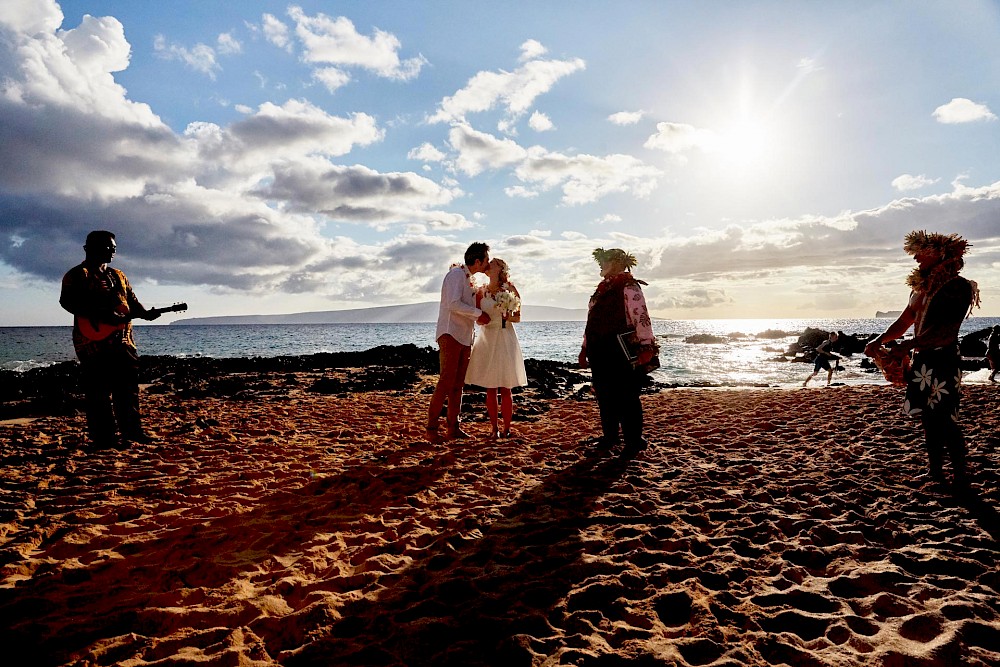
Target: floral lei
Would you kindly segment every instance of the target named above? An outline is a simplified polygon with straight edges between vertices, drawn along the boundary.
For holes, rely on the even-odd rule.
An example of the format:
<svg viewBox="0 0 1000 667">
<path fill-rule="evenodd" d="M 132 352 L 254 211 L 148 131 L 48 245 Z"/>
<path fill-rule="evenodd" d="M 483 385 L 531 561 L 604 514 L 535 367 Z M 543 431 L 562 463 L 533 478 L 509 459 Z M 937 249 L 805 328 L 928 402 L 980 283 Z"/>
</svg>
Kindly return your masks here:
<svg viewBox="0 0 1000 667">
<path fill-rule="evenodd" d="M 499 284 L 496 291 L 494 292 L 489 289 L 489 282 L 483 288 L 492 295 L 497 294 L 503 291 L 508 291 L 513 292 L 513 286 L 507 281 L 503 281 L 505 282 Z"/>
<path fill-rule="evenodd" d="M 620 286 L 624 287 L 632 284 L 647 285 L 645 281 L 636 279 L 630 272 L 624 272 L 606 278 L 600 282 L 590 300 L 595 299 L 612 289 Z"/>
<path fill-rule="evenodd" d="M 907 278 L 906 283 L 921 299 L 915 326 L 916 331 L 921 330 L 932 299 L 939 290 L 952 280 L 959 277 L 959 272 L 963 265 L 962 258 L 948 258 L 923 272 L 918 267 L 913 269 Z M 980 292 L 976 282 L 966 279 L 970 286 L 972 294 L 972 300 L 966 317 L 970 316 L 973 309 L 980 306 Z"/>
<path fill-rule="evenodd" d="M 470 288 L 474 289 L 475 291 L 476 287 L 475 282 L 471 273 L 467 267 L 463 264 L 459 263 L 454 263 L 450 265 L 450 269 L 458 268 L 462 268 L 465 274 Z"/>
<path fill-rule="evenodd" d="M 914 268 L 906 279 L 906 283 L 914 292 L 923 296 L 927 303 L 947 283 L 959 276 L 959 272 L 963 265 L 961 258 L 949 258 L 935 265 L 926 271 L 921 271 L 919 267 Z M 972 307 L 979 307 L 980 299 L 978 285 L 973 281 L 969 281 L 972 287 L 973 297 Z"/>
</svg>

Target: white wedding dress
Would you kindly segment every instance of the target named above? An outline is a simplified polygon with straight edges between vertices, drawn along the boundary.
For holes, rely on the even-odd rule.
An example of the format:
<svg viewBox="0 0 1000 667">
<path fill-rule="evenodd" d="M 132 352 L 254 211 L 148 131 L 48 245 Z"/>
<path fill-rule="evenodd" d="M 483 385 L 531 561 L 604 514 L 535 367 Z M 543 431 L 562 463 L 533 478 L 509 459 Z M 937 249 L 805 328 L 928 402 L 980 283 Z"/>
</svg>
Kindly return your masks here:
<svg viewBox="0 0 1000 667">
<path fill-rule="evenodd" d="M 471 349 L 471 355 L 465 383 L 485 388 L 510 388 L 528 385 L 521 349 L 513 323 L 507 321 L 506 328 L 502 326 L 501 310 L 497 307 L 495 300 L 487 293 L 481 301 L 481 310 L 490 315 L 491 321 L 486 325 L 477 328 L 477 335 Z"/>
</svg>

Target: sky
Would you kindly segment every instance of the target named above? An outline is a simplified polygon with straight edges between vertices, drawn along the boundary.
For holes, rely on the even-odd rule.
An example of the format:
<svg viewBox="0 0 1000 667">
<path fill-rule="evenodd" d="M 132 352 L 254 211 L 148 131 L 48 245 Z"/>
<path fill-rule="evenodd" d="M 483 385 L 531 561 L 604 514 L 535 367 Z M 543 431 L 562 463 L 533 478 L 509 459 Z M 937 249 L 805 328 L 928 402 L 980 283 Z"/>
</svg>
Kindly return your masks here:
<svg viewBox="0 0 1000 667">
<path fill-rule="evenodd" d="M 303 312 L 437 301 L 443 276 L 471 242 L 484 240 L 506 262 L 525 303 L 583 309 L 600 276 L 591 251 L 616 246 L 635 254 L 651 314 L 668 319 L 866 317 L 905 305 L 912 260 L 902 250 L 902 238 L 911 229 L 963 234 L 972 244 L 964 274 L 981 285 L 983 317 L 1000 314 L 1000 3 L 974 0 L 873 2 L 654 1 L 358 2 L 0 0 L 0 326 L 70 324 L 58 301 L 61 276 L 82 260 L 85 235 L 94 228 L 115 231 L 119 249 L 112 265 L 123 270 L 146 307 L 188 302 L 186 317 Z"/>
</svg>

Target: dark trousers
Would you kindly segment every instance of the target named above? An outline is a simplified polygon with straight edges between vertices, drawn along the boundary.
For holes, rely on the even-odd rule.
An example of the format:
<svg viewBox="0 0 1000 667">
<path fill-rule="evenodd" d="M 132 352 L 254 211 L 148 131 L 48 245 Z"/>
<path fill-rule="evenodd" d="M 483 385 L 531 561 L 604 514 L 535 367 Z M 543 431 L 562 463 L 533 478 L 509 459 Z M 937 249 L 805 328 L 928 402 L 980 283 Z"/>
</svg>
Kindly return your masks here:
<svg viewBox="0 0 1000 667">
<path fill-rule="evenodd" d="M 622 439 L 628 444 L 638 444 L 642 437 L 643 425 L 643 416 L 640 398 L 640 375 L 628 364 L 591 361 L 592 383 L 597 399 L 604 439 L 619 440 L 619 426 Z"/>
<path fill-rule="evenodd" d="M 89 438 L 93 443 L 104 444 L 115 440 L 119 431 L 126 437 L 142 432 L 139 404 L 138 359 L 134 351 L 124 345 L 103 350 L 81 361 L 82 376 Z"/>
<path fill-rule="evenodd" d="M 963 431 L 958 423 L 952 419 L 951 414 L 938 415 L 929 410 L 924 410 L 921 416 L 925 432 L 925 445 L 928 453 L 929 467 L 932 473 L 940 474 L 943 467 L 944 453 L 946 448 L 951 461 L 953 478 L 962 482 L 966 476 L 966 463 L 967 449 Z"/>
</svg>

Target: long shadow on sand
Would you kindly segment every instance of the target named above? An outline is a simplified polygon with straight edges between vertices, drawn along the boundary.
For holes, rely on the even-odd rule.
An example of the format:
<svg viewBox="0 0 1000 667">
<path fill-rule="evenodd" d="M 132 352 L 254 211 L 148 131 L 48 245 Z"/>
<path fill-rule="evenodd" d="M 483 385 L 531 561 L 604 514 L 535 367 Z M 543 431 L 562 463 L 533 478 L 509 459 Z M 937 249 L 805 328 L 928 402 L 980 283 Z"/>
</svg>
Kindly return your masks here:
<svg viewBox="0 0 1000 667">
<path fill-rule="evenodd" d="M 394 452 L 387 458 L 350 467 L 341 474 L 315 480 L 297 488 L 269 495 L 260 507 L 245 513 L 227 513 L 216 518 L 180 518 L 160 532 L 164 536 L 144 542 L 118 543 L 114 548 L 119 558 L 95 562 L 87 566 L 53 572 L 40 568 L 29 582 L 0 591 L 0 643 L 10 664 L 41 666 L 60 664 L 98 639 L 134 633 L 156 635 L 150 620 L 141 618 L 142 611 L 163 596 L 175 595 L 176 590 L 219 587 L 229 582 L 239 573 L 253 568 L 288 549 L 299 548 L 318 533 L 335 531 L 355 520 L 361 512 L 377 514 L 380 508 L 399 504 L 447 472 L 456 460 L 453 452 L 415 443 L 412 447 Z M 146 491 L 151 494 L 163 491 L 154 479 Z M 68 530 L 64 527 L 46 541 L 55 542 Z M 413 456 L 424 458 L 417 464 L 399 464 Z"/>
<path fill-rule="evenodd" d="M 987 498 L 966 492 L 955 494 L 955 501 L 966 509 L 979 526 L 992 537 L 994 541 L 1000 542 L 1000 512 L 990 504 Z"/>
<path fill-rule="evenodd" d="M 632 457 L 590 448 L 578 462 L 546 478 L 543 482 L 517 499 L 481 537 L 458 547 L 446 542 L 393 578 L 387 577 L 378 582 L 386 586 L 373 601 L 363 600 L 342 610 L 343 618 L 332 625 L 331 635 L 311 644 L 284 662 L 295 667 L 337 665 L 505 665 L 530 664 L 528 638 L 555 635 L 547 616 L 572 587 L 591 577 L 609 573 L 609 567 L 585 558 L 588 549 L 580 534 L 594 522 L 590 516 L 602 496 L 623 476 Z M 590 596 L 617 598 L 623 593 L 594 586 Z M 584 606 L 591 608 L 600 600 L 589 599 Z"/>
</svg>

